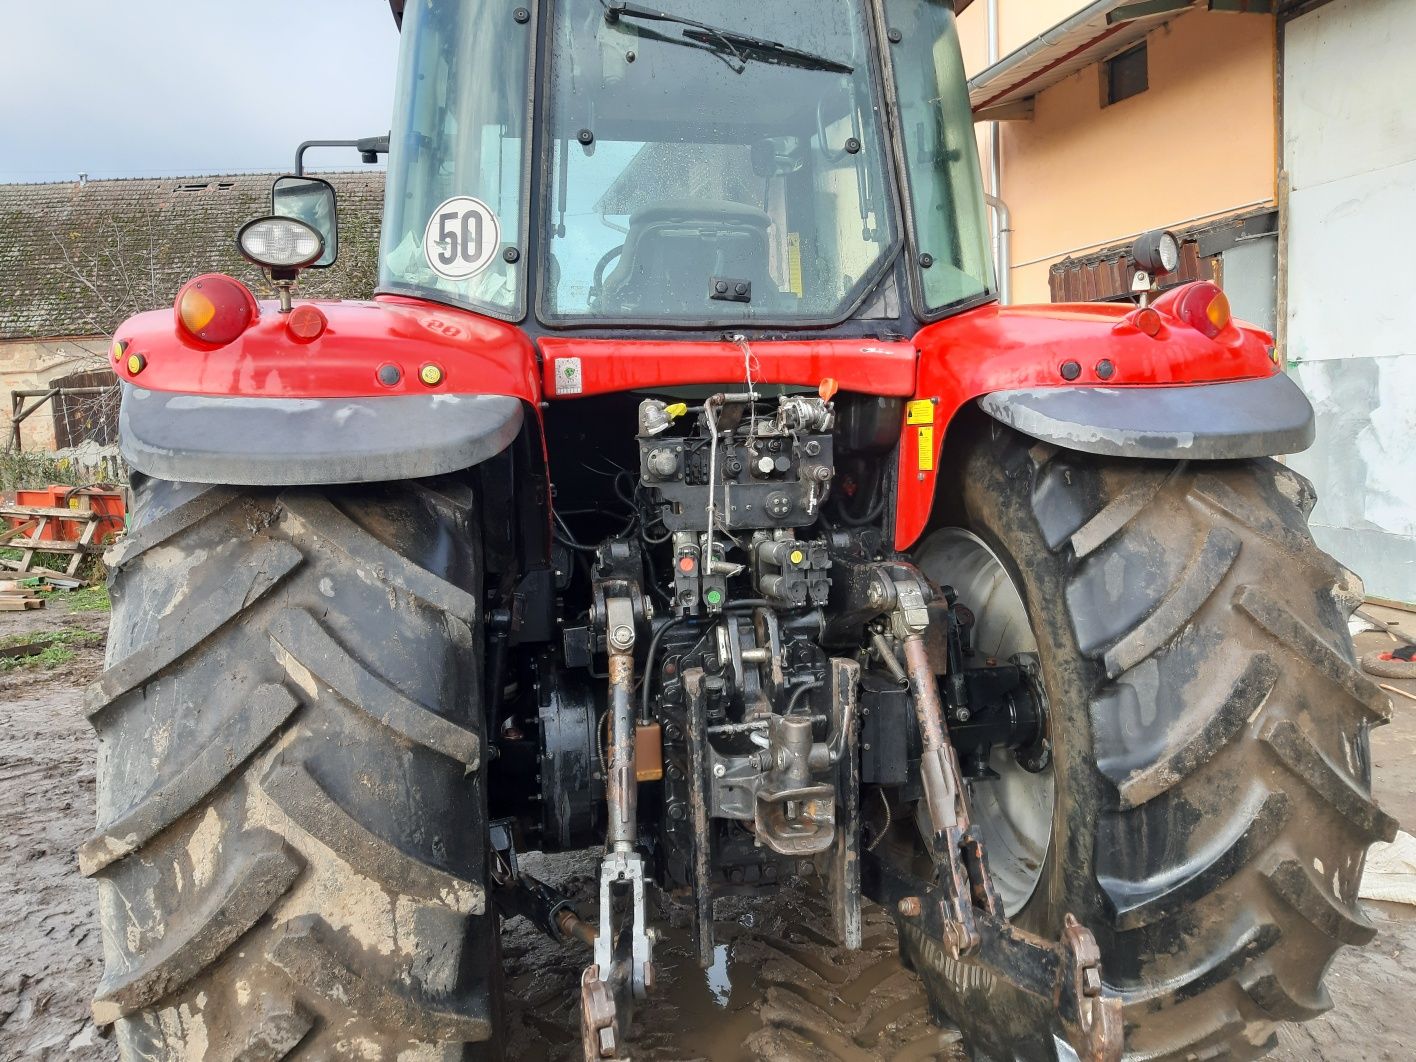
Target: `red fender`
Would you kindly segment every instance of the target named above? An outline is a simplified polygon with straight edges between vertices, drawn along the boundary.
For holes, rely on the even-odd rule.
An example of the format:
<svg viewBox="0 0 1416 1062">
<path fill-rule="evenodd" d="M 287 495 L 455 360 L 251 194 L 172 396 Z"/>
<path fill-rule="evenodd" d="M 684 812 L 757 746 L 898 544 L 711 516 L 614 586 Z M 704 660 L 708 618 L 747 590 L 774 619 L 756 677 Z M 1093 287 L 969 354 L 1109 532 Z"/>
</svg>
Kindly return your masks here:
<svg viewBox="0 0 1416 1062">
<path fill-rule="evenodd" d="M 259 317 L 234 342 L 215 348 L 191 338 L 170 309 L 140 314 L 119 328 L 111 359 L 118 378 L 149 390 L 208 395 L 284 398 L 345 398 L 439 393 L 503 395 L 522 399 L 537 409 L 542 395 L 535 346 L 520 328 L 469 312 L 402 297 L 384 296 L 372 302 L 301 301 L 300 306 L 315 306 L 327 320 L 323 332 L 310 341 L 296 338 L 290 332 L 291 315 L 280 314 L 275 303 L 261 303 Z M 441 368 L 441 380 L 429 386 L 419 374 L 425 364 Z M 386 384 L 379 380 L 379 368 L 391 364 L 400 369 L 396 383 Z M 133 374 L 127 358 L 140 354 L 142 369 Z"/>
<path fill-rule="evenodd" d="M 895 547 L 902 551 L 915 543 L 926 529 L 934 503 L 940 457 L 948 428 L 964 404 L 999 390 L 1072 386 L 1141 387 L 1187 385 L 1269 377 L 1278 371 L 1270 335 L 1256 328 L 1232 323 L 1212 339 L 1161 311 L 1154 336 L 1138 327 L 1135 306 L 1108 303 L 1015 307 L 986 306 L 924 327 L 914 339 L 919 358 L 913 400 L 907 411 L 899 455 Z"/>
</svg>

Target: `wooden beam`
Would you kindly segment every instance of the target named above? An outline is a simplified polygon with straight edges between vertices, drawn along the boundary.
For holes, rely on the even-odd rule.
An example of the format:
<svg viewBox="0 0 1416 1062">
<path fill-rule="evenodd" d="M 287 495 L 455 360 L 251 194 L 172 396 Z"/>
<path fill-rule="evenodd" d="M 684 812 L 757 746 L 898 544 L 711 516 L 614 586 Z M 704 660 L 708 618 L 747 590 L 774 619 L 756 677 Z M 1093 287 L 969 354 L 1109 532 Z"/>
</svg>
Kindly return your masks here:
<svg viewBox="0 0 1416 1062">
<path fill-rule="evenodd" d="M 78 509 L 23 506 L 15 505 L 0 507 L 0 517 L 46 517 L 84 521 L 98 519 L 102 515 L 91 509 Z M 77 497 L 86 497 L 84 494 Z"/>
<path fill-rule="evenodd" d="M 1009 121 L 1029 121 L 1033 119 L 1035 111 L 1035 96 L 1000 104 L 974 112 L 974 122 Z"/>
<path fill-rule="evenodd" d="M 38 655 L 50 647 L 50 643 L 38 642 L 33 642 L 0 648 L 0 658 L 14 659 Z"/>
<path fill-rule="evenodd" d="M 30 532 L 34 527 L 36 523 L 35 519 L 30 519 L 16 526 L 0 530 L 0 544 L 8 540 Z"/>
<path fill-rule="evenodd" d="M 13 570 L 26 577 L 43 576 L 41 577 L 69 580 L 70 578 L 66 573 L 36 565 L 25 567 L 21 561 L 0 557 L 0 565 Z"/>
<path fill-rule="evenodd" d="M 85 387 L 17 390 L 11 392 L 12 396 L 21 397 L 40 397 L 51 396 L 59 393 L 80 395 L 85 394 L 102 394 L 115 390 L 116 385 L 98 387 L 94 386 Z"/>
<path fill-rule="evenodd" d="M 30 552 L 47 553 L 101 553 L 104 549 L 103 545 L 88 543 L 81 541 L 76 542 L 57 540 L 28 539 L 18 542 L 11 542 L 7 544 L 8 548 L 25 550 Z M 96 525 L 90 523 L 90 528 Z"/>
</svg>

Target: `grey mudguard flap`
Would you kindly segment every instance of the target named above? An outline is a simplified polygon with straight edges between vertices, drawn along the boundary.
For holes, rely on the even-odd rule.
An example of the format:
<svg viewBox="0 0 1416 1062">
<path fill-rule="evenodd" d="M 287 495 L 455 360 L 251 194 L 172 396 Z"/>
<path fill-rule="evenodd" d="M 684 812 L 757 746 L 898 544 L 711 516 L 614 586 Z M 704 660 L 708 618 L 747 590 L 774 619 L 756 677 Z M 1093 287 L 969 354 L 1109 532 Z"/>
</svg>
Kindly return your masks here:
<svg viewBox="0 0 1416 1062">
<path fill-rule="evenodd" d="M 1073 450 L 1111 456 L 1213 460 L 1238 459 L 1294 453 L 1305 450 L 1314 441 L 1314 412 L 1307 398 L 1289 377 L 1281 373 L 1265 379 L 1179 386 L 1109 388 L 1105 387 L 1066 387 L 995 392 L 978 400 L 983 409 L 996 419 L 1032 437 Z"/>
<path fill-rule="evenodd" d="M 125 385 L 120 414 L 120 448 L 126 460 L 140 472 L 160 479 L 231 485 L 311 485 L 385 481 L 433 476 L 471 467 L 501 452 L 514 440 L 524 420 L 520 400 L 504 396 L 428 395 L 325 399 L 292 399 L 205 396 L 156 392 Z"/>
</svg>

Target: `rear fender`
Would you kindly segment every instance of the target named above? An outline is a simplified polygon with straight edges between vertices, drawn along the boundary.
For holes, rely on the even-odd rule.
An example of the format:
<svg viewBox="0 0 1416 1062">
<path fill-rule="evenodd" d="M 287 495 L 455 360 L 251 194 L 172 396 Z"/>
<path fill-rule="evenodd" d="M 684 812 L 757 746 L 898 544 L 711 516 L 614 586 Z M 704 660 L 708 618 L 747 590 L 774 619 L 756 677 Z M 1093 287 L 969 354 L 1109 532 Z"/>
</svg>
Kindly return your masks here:
<svg viewBox="0 0 1416 1062">
<path fill-rule="evenodd" d="M 1075 450 L 1137 458 L 1229 459 L 1300 451 L 1312 442 L 1312 411 L 1306 399 L 1277 367 L 1270 336 L 1256 328 L 1232 323 L 1213 340 L 1168 315 L 1154 337 L 1136 327 L 1131 305 L 1095 304 L 1003 308 L 993 304 L 925 327 L 914 339 L 919 355 L 915 396 L 908 406 L 899 456 L 895 544 L 901 551 L 916 543 L 929 524 L 942 468 L 950 458 L 942 449 L 950 426 L 965 406 L 976 402 L 992 417 L 1038 439 Z"/>
<path fill-rule="evenodd" d="M 214 348 L 190 338 L 170 310 L 139 315 L 120 327 L 111 357 L 123 386 L 119 447 L 136 470 L 161 479 L 247 486 L 326 485 L 430 477 L 476 466 L 506 449 L 529 420 L 539 434 L 540 378 L 531 341 L 517 328 L 464 312 L 405 299 L 384 298 L 371 303 L 314 303 L 328 323 L 317 339 L 296 338 L 275 303 L 261 304 L 259 319 L 235 342 Z"/>
</svg>

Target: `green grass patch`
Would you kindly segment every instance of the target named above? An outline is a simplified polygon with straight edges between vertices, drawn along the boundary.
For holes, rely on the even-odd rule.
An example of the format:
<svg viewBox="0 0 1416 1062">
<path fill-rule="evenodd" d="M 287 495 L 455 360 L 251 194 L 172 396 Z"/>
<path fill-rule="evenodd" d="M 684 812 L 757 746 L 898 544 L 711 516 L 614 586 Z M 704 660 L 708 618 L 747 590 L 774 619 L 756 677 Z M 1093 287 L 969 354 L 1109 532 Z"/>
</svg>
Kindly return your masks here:
<svg viewBox="0 0 1416 1062">
<path fill-rule="evenodd" d="M 112 607 L 106 586 L 95 585 L 64 593 L 55 594 L 56 599 L 63 599 L 71 612 L 86 612 L 109 611 Z"/>
<path fill-rule="evenodd" d="M 103 633 L 68 627 L 56 630 L 16 634 L 0 640 L 0 647 L 30 644 L 43 645 L 42 651 L 35 655 L 16 657 L 0 657 L 0 671 L 8 671 L 26 668 L 55 669 L 75 660 L 75 648 L 102 645 L 105 637 Z"/>
</svg>

